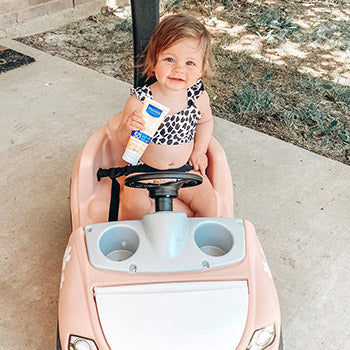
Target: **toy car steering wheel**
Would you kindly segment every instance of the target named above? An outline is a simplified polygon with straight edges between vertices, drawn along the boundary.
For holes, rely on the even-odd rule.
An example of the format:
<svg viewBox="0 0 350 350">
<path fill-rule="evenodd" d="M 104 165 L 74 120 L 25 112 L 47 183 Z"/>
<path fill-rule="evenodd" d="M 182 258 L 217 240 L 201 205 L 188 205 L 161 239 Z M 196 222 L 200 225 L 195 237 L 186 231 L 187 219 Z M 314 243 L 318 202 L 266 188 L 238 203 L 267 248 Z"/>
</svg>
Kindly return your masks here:
<svg viewBox="0 0 350 350">
<path fill-rule="evenodd" d="M 173 207 L 172 199 L 178 197 L 178 190 L 181 188 L 196 186 L 201 184 L 203 180 L 200 175 L 183 172 L 175 172 L 168 171 L 164 172 L 158 172 L 148 173 L 131 176 L 125 179 L 125 185 L 129 187 L 148 189 L 150 197 L 155 199 L 156 207 L 156 211 L 172 211 Z M 161 183 L 146 182 L 153 180 L 168 180 L 166 179 L 173 180 Z"/>
</svg>

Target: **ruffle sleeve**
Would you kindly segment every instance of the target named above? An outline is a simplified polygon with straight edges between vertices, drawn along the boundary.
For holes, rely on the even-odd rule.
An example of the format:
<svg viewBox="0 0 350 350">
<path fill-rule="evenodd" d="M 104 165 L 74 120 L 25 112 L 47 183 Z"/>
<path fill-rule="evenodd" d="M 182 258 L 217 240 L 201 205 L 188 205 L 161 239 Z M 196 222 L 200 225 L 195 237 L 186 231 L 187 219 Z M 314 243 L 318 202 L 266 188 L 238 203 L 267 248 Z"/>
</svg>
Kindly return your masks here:
<svg viewBox="0 0 350 350">
<path fill-rule="evenodd" d="M 143 87 L 131 88 L 130 91 L 130 95 L 131 95 L 135 94 L 136 98 L 140 100 L 142 102 L 144 101 L 146 97 L 151 98 L 153 98 L 152 95 L 151 91 L 148 86 L 141 86 Z"/>
<path fill-rule="evenodd" d="M 191 88 L 189 88 L 187 93 L 188 95 L 188 99 L 189 105 L 193 105 L 195 102 L 205 90 L 203 82 L 200 78 Z"/>
</svg>

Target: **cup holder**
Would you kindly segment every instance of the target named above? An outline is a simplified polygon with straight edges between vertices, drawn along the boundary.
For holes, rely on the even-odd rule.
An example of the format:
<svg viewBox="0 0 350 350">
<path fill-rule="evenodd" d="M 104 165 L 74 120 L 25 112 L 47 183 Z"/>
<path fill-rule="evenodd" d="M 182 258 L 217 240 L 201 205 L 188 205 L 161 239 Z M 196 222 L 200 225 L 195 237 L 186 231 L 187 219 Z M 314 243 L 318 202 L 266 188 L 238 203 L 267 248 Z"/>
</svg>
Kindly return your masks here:
<svg viewBox="0 0 350 350">
<path fill-rule="evenodd" d="M 221 224 L 213 223 L 206 223 L 198 226 L 195 231 L 194 236 L 195 242 L 202 252 L 206 254 L 211 256 L 216 257 L 222 256 L 226 254 L 232 249 L 233 245 L 233 239 L 232 235 L 228 229 Z"/>
<path fill-rule="evenodd" d="M 139 244 L 139 238 L 137 234 L 134 230 L 129 227 L 125 226 L 118 227 L 112 227 L 103 232 L 100 238 L 99 247 L 104 256 L 111 260 L 116 261 L 123 261 L 131 257 L 135 253 L 138 248 Z"/>
</svg>

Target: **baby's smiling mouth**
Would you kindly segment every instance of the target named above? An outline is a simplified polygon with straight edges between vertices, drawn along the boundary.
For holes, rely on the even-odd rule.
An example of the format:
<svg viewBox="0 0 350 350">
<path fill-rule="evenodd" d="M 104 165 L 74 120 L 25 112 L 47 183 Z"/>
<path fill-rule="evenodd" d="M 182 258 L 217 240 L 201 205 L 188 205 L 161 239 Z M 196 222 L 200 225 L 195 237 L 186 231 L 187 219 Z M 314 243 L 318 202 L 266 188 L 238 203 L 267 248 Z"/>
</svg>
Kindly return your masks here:
<svg viewBox="0 0 350 350">
<path fill-rule="evenodd" d="M 175 77 L 169 77 L 169 79 L 173 81 L 177 81 L 181 82 L 186 81 L 184 79 Z"/>
</svg>

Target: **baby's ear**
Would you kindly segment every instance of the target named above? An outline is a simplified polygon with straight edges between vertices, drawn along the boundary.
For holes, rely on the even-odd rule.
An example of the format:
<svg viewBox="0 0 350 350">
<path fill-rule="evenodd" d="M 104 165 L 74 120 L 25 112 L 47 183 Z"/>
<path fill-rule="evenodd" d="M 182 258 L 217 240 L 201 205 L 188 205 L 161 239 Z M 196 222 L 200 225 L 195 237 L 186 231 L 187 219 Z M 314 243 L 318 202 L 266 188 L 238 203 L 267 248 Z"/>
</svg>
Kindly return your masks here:
<svg viewBox="0 0 350 350">
<path fill-rule="evenodd" d="M 154 63 L 149 71 L 149 76 L 151 77 L 155 76 L 155 65 Z"/>
<path fill-rule="evenodd" d="M 202 69 L 202 75 L 206 75 L 205 74 L 208 68 L 209 64 L 207 60 L 205 61 L 204 62 Z"/>
<path fill-rule="evenodd" d="M 204 62 L 203 67 L 202 65 L 201 78 L 204 78 L 206 75 L 207 74 L 208 62 Z"/>
<path fill-rule="evenodd" d="M 210 61 L 206 61 L 204 65 L 203 66 L 202 73 L 202 77 L 208 79 L 212 78 L 216 75 L 215 74 L 213 70 L 212 67 L 209 62 Z"/>
</svg>

